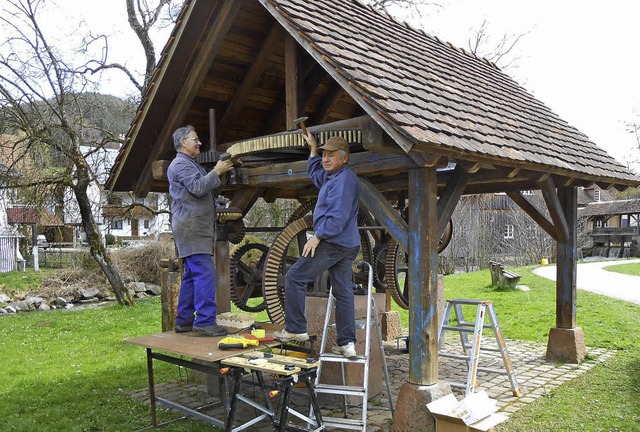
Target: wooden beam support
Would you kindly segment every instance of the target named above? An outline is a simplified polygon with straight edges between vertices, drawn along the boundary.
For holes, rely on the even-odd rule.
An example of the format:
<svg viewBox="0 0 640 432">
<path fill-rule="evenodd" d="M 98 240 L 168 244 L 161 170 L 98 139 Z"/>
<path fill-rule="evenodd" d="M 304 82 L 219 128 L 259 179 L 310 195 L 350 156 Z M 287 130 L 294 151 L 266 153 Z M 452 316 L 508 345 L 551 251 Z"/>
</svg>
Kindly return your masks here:
<svg viewBox="0 0 640 432">
<path fill-rule="evenodd" d="M 470 178 L 469 174 L 462 166 L 457 165 L 451 178 L 447 184 L 445 190 L 441 195 L 437 203 L 438 225 L 438 239 L 441 238 L 460 198 L 461 197 Z"/>
<path fill-rule="evenodd" d="M 566 219 L 565 219 L 553 180 L 550 176 L 544 176 L 539 181 L 540 187 L 557 234 L 557 241 L 563 242 L 566 241 L 569 235 L 569 230 Z"/>
<path fill-rule="evenodd" d="M 376 188 L 368 179 L 362 177 L 358 177 L 360 185 L 360 194 L 359 198 L 360 202 L 374 217 L 379 224 L 385 227 L 386 231 L 391 235 L 404 250 L 408 250 L 408 224 L 403 220 L 398 211 L 391 206 L 389 202 Z"/>
<path fill-rule="evenodd" d="M 418 385 L 433 385 L 438 383 L 438 330 L 439 320 L 437 306 L 438 302 L 437 285 L 437 248 L 439 239 L 437 228 L 437 186 L 436 169 L 416 168 L 409 170 L 409 189 L 408 200 L 411 204 L 409 208 L 409 239 L 407 259 L 408 270 L 407 271 L 409 299 L 409 382 Z"/>
<path fill-rule="evenodd" d="M 208 53 L 207 56 L 194 56 L 194 61 L 183 80 L 183 91 L 177 94 L 171 104 L 171 112 L 164 123 L 164 127 L 157 135 L 159 141 L 170 140 L 175 125 L 182 122 L 202 82 L 205 78 L 219 50 L 235 19 L 236 14 L 244 2 L 240 1 L 226 1 L 221 3 L 219 11 L 209 11 L 216 14 L 213 22 L 209 28 L 214 29 L 207 33 L 199 47 L 199 51 Z M 147 163 L 140 171 L 134 189 L 135 196 L 146 196 L 151 182 L 152 171 L 151 164 L 158 159 L 164 147 L 157 145 L 147 156 Z M 150 102 L 146 108 L 153 106 Z M 159 76 L 158 80 L 163 79 Z"/>
<path fill-rule="evenodd" d="M 564 240 L 557 242 L 557 258 L 558 256 L 556 291 L 556 327 L 560 328 L 573 329 L 576 325 L 577 292 L 576 291 L 577 269 L 577 191 L 576 187 L 558 189 L 558 199 L 563 218 L 568 221 L 568 234 Z"/>
<path fill-rule="evenodd" d="M 294 39 L 288 34 L 285 37 L 285 84 L 286 106 L 286 130 L 293 130 L 299 127 L 295 124 L 295 120 L 305 115 L 304 110 L 304 93 L 303 80 L 300 71 L 300 66 L 298 49 L 298 45 Z"/>
<path fill-rule="evenodd" d="M 545 231 L 555 240 L 558 241 L 558 234 L 552 222 L 548 220 L 546 216 L 539 212 L 537 208 L 530 203 L 519 191 L 506 191 L 507 195 Z"/>
<path fill-rule="evenodd" d="M 236 184 L 257 187 L 273 187 L 277 185 L 295 182 L 309 183 L 307 160 L 283 164 L 249 168 L 236 168 Z M 349 164 L 357 175 L 372 175 L 385 172 L 391 176 L 390 170 L 400 171 L 415 167 L 415 164 L 408 156 L 370 152 L 364 152 L 351 154 Z"/>
<path fill-rule="evenodd" d="M 280 41 L 282 34 L 282 27 L 275 23 L 270 30 L 262 45 L 261 49 L 238 88 L 218 124 L 217 138 L 224 136 L 225 132 L 229 129 L 236 120 L 238 116 L 245 106 L 248 98 L 254 86 L 259 79 L 271 56 Z"/>
</svg>

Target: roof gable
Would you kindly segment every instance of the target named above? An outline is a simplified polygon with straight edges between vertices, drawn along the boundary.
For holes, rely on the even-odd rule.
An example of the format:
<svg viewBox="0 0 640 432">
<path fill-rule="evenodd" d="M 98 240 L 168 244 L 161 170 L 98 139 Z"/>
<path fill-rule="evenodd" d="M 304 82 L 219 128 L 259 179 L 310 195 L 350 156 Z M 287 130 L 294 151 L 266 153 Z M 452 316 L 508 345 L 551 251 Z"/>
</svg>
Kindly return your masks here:
<svg viewBox="0 0 640 432">
<path fill-rule="evenodd" d="M 575 128 L 566 123 L 493 64 L 396 21 L 386 15 L 353 0 L 288 0 L 202 1 L 186 2 L 179 21 L 163 52 L 154 77 L 113 168 L 107 187 L 113 190 L 133 190 L 140 196 L 151 190 L 163 191 L 166 185 L 153 182 L 151 165 L 158 160 L 172 159 L 175 153 L 171 143 L 171 132 L 184 124 L 193 124 L 201 137 L 210 136 L 212 115 L 215 120 L 215 138 L 220 152 L 236 142 L 292 129 L 284 115 L 288 111 L 286 58 L 287 38 L 294 38 L 302 48 L 295 73 L 300 75 L 302 101 L 300 105 L 316 126 L 368 114 L 397 147 L 412 156 L 439 158 L 441 162 L 469 162 L 490 170 L 503 169 L 497 176 L 522 189 L 536 188 L 536 176 L 557 175 L 583 186 L 593 184 L 630 186 L 640 184 L 640 180 Z M 525 169 L 528 174 L 515 185 L 512 177 Z M 504 190 L 478 187 L 474 192 Z M 305 155 L 293 152 L 293 157 L 303 160 Z"/>
</svg>

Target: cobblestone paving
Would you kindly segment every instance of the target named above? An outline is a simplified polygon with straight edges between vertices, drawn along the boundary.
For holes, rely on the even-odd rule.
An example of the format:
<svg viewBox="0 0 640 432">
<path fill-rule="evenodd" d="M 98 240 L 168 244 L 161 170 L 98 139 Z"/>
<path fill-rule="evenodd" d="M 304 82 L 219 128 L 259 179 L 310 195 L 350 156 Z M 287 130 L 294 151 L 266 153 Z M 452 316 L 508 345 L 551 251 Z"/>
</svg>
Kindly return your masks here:
<svg viewBox="0 0 640 432">
<path fill-rule="evenodd" d="M 554 363 L 545 361 L 546 345 L 529 342 L 506 340 L 506 344 L 515 373 L 518 386 L 522 393 L 520 397 L 514 397 L 508 375 L 491 372 L 478 372 L 478 389 L 485 390 L 490 397 L 497 400 L 498 412 L 509 416 L 527 404 L 547 394 L 552 390 L 587 371 L 597 364 L 605 361 L 615 355 L 615 351 L 598 348 L 588 348 L 588 357 L 581 365 Z M 197 384 L 189 384 L 179 381 L 156 384 L 156 394 L 193 409 L 213 403 L 217 400 L 206 393 L 205 385 Z M 385 342 L 385 352 L 389 373 L 392 398 L 395 405 L 400 388 L 408 379 L 408 354 L 397 347 L 404 348 L 404 342 Z M 391 431 L 392 417 L 385 385 L 383 392 L 368 402 L 367 431 L 372 432 Z M 466 384 L 468 371 L 465 361 L 440 357 L 438 375 L 442 382 Z M 482 352 L 478 366 L 504 370 L 499 354 Z M 239 425 L 256 415 L 253 409 L 245 405 L 239 409 L 235 426 Z M 291 405 L 306 414 L 306 397 L 294 395 Z M 243 430 L 260 432 L 274 430 L 266 420 Z M 455 338 L 448 337 L 443 351 L 450 352 L 461 351 L 459 339 L 456 346 Z M 135 399 L 148 402 L 148 389 L 143 389 L 132 394 Z M 342 414 L 342 406 L 331 410 L 322 409 L 323 415 L 338 416 Z M 355 407 L 349 407 L 349 418 L 361 418 L 361 411 Z M 464 388 L 451 385 L 456 398 L 461 399 L 464 394 Z M 244 394 L 248 397 L 263 401 L 250 387 Z M 482 337 L 483 347 L 495 346 L 491 338 Z M 218 418 L 222 418 L 221 413 L 212 412 Z"/>
</svg>

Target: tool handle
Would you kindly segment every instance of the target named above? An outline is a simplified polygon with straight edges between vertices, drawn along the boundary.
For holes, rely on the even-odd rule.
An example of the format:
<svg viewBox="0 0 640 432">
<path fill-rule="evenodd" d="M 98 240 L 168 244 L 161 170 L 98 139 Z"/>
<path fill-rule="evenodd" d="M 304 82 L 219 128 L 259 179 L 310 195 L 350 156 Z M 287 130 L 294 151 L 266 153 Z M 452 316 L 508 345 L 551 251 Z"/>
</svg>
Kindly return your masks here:
<svg viewBox="0 0 640 432">
<path fill-rule="evenodd" d="M 233 349 L 240 349 L 244 348 L 244 347 L 242 343 L 219 343 L 218 346 L 218 348 L 222 350 Z"/>
</svg>

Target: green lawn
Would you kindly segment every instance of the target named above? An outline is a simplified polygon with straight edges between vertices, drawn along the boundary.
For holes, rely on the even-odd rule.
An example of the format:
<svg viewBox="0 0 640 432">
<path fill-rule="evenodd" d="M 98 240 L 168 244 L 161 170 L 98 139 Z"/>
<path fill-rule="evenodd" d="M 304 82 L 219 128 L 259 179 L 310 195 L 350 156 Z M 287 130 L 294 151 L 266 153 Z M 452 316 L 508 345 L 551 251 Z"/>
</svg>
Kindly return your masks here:
<svg viewBox="0 0 640 432">
<path fill-rule="evenodd" d="M 126 338 L 160 332 L 160 299 L 139 301 L 135 307 L 114 306 L 98 309 L 29 313 L 0 317 L 0 351 L 2 358 L 0 375 L 0 430 L 17 431 L 135 431 L 149 426 L 149 406 L 127 396 L 127 392 L 147 388 L 145 349 L 122 342 Z M 579 290 L 576 321 L 584 330 L 587 346 L 615 349 L 619 351 L 613 358 L 519 410 L 509 421 L 497 427 L 495 431 L 640 431 L 640 346 L 637 335 L 640 324 L 640 306 L 606 298 Z M 445 276 L 445 296 L 493 300 L 505 338 L 547 342 L 549 329 L 555 325 L 555 283 L 530 273 L 533 267 L 514 269 L 522 275 L 521 284 L 528 286 L 530 291 L 496 290 L 488 285 L 489 271 Z M 180 379 L 180 374 L 175 366 L 157 361 L 155 367 L 157 383 Z M 194 420 L 177 422 L 163 429 L 169 431 L 192 431 L 211 430 L 210 426 Z M 177 414 L 159 410 L 159 421 L 176 418 Z M 407 313 L 403 309 L 401 315 L 407 327 Z"/>
<path fill-rule="evenodd" d="M 605 270 L 620 273 L 636 276 L 640 276 L 640 263 L 630 263 L 628 264 L 624 264 L 612 265 L 603 267 Z"/>
</svg>

